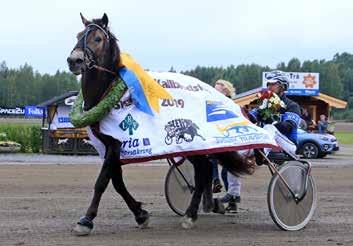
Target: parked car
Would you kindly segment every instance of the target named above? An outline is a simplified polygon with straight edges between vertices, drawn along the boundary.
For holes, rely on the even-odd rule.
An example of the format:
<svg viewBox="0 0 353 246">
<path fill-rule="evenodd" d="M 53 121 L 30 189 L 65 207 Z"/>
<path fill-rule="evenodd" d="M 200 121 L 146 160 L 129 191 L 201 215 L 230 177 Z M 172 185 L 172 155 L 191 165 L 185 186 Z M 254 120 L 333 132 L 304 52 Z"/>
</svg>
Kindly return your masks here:
<svg viewBox="0 0 353 246">
<path fill-rule="evenodd" d="M 311 132 L 307 132 L 301 129 L 298 129 L 298 137 L 297 154 L 302 155 L 306 158 L 321 158 L 335 151 L 339 151 L 339 146 L 336 137 L 332 135 L 327 133 L 323 134 Z"/>
</svg>

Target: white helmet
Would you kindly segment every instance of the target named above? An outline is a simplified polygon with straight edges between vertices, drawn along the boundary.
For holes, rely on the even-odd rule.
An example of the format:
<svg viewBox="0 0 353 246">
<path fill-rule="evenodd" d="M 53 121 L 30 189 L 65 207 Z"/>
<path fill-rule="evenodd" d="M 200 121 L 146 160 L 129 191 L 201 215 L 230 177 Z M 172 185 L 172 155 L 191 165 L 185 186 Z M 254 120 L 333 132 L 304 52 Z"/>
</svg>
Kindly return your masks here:
<svg viewBox="0 0 353 246">
<path fill-rule="evenodd" d="M 285 91 L 288 89 L 289 85 L 289 79 L 285 72 L 279 70 L 275 70 L 270 72 L 269 72 L 265 74 L 265 77 L 267 85 L 269 84 L 276 83 L 280 83 L 281 85 Z"/>
</svg>

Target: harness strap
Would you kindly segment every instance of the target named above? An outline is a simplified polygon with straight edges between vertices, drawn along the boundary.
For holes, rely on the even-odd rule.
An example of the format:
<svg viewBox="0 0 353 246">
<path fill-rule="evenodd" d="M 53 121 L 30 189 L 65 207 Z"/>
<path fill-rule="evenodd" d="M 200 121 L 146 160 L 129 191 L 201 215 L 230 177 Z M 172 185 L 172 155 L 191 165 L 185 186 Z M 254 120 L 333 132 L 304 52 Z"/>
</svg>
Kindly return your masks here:
<svg viewBox="0 0 353 246">
<path fill-rule="evenodd" d="M 100 71 L 107 72 L 115 76 L 116 78 L 117 75 L 118 74 L 110 70 L 103 67 L 97 65 L 93 65 L 94 68 Z"/>
</svg>

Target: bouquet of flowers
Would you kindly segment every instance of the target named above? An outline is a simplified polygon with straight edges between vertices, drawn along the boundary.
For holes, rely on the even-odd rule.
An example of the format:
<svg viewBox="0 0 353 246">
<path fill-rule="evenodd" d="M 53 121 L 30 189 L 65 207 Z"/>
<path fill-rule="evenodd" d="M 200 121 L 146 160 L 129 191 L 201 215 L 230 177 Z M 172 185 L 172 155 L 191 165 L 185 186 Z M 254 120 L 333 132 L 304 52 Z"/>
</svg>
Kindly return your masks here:
<svg viewBox="0 0 353 246">
<path fill-rule="evenodd" d="M 257 99 L 258 108 L 257 112 L 260 117 L 264 122 L 275 121 L 279 120 L 280 114 L 280 109 L 286 107 L 285 103 L 283 102 L 277 94 L 269 90 L 265 89 L 258 93 L 257 95 L 258 101 Z"/>
</svg>

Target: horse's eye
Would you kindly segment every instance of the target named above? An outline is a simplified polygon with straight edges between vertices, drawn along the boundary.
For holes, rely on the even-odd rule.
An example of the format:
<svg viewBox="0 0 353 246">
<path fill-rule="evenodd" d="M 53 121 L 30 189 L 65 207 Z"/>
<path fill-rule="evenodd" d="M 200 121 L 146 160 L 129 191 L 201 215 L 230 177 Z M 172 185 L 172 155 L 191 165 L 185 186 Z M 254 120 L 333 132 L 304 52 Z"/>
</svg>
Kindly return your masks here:
<svg viewBox="0 0 353 246">
<path fill-rule="evenodd" d="M 102 41 L 101 37 L 97 37 L 93 40 L 98 43 Z"/>
</svg>

